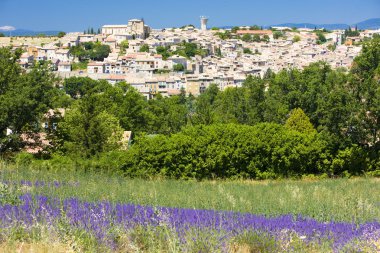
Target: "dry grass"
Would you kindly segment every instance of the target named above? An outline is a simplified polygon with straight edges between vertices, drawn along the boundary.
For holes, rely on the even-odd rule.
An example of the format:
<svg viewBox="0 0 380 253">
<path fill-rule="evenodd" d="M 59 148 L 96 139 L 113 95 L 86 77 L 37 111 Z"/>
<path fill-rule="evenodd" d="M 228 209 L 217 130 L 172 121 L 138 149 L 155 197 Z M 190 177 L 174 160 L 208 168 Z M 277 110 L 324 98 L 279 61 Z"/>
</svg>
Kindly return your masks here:
<svg viewBox="0 0 380 253">
<path fill-rule="evenodd" d="M 44 243 L 30 243 L 18 242 L 16 243 L 6 243 L 0 244 L 0 252 L 9 253 L 68 253 L 75 252 L 68 245 L 57 243 L 50 243 L 52 244 Z"/>
<path fill-rule="evenodd" d="M 253 250 L 249 245 L 243 244 L 233 244 L 229 249 L 229 253 L 249 253 L 254 252 L 254 248 Z"/>
<path fill-rule="evenodd" d="M 0 46 L 11 46 L 9 45 L 18 46 L 24 45 L 35 46 L 41 46 L 41 44 L 48 44 L 52 42 L 58 41 L 60 39 L 57 37 L 0 37 Z"/>
</svg>

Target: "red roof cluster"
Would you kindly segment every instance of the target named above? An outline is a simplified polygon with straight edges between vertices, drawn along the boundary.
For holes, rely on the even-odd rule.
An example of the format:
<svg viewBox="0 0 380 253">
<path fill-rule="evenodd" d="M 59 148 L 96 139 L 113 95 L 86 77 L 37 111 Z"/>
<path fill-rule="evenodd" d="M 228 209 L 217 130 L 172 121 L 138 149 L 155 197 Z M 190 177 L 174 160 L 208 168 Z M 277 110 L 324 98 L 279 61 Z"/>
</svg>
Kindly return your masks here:
<svg viewBox="0 0 380 253">
<path fill-rule="evenodd" d="M 236 33 L 236 34 L 241 35 L 247 34 L 254 35 L 272 35 L 273 32 L 270 30 L 238 30 Z"/>
</svg>

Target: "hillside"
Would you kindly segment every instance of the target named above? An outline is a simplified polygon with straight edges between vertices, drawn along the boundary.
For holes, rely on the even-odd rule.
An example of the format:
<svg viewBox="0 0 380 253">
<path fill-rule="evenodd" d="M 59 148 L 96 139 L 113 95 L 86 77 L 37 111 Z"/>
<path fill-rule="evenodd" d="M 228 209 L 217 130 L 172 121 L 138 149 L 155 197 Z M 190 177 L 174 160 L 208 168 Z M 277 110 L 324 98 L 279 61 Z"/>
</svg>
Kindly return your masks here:
<svg viewBox="0 0 380 253">
<path fill-rule="evenodd" d="M 357 23 L 358 28 L 363 30 L 368 29 L 379 29 L 380 27 L 380 18 L 372 18 L 374 19 L 370 19 Z"/>
<path fill-rule="evenodd" d="M 15 29 L 17 30 L 9 31 L 1 31 L 0 29 L 0 32 L 4 33 L 7 36 L 36 36 L 40 34 L 43 34 L 47 36 L 55 36 L 60 32 L 58 31 L 35 31 L 23 29 Z"/>
<path fill-rule="evenodd" d="M 278 24 L 266 25 L 262 27 L 267 28 L 275 26 L 289 27 L 304 28 L 309 28 L 313 29 L 315 28 L 319 29 L 324 28 L 330 30 L 342 29 L 346 29 L 351 26 L 352 27 L 353 27 L 357 26 L 360 30 L 373 29 L 380 29 L 380 18 L 374 18 L 353 24 L 345 24 L 341 23 L 329 24 L 304 23 L 294 23 L 290 22 Z M 223 26 L 219 28 L 225 29 L 229 29 L 233 27 L 234 26 Z"/>
</svg>

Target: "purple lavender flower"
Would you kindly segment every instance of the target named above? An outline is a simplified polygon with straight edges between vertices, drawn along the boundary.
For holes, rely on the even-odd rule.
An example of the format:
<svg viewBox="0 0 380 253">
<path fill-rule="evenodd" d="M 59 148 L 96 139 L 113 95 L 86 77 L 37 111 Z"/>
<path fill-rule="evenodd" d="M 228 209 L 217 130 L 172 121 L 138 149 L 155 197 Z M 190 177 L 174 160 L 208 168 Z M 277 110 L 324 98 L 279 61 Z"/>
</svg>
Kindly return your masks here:
<svg viewBox="0 0 380 253">
<path fill-rule="evenodd" d="M 206 231 L 220 235 L 219 239 L 221 247 L 227 245 L 228 241 L 246 232 L 259 233 L 283 240 L 290 240 L 290 236 L 297 235 L 299 239 L 307 243 L 314 243 L 330 242 L 332 249 L 336 252 L 342 251 L 346 247 L 353 244 L 357 241 L 375 242 L 380 240 L 380 223 L 377 221 L 359 224 L 340 222 L 319 222 L 313 219 L 300 216 L 284 215 L 276 217 L 269 217 L 244 213 L 208 210 L 201 210 L 144 206 L 119 203 L 113 204 L 106 201 L 94 202 L 85 202 L 75 198 L 71 198 L 61 201 L 56 198 L 49 198 L 45 196 L 33 196 L 29 193 L 20 197 L 22 205 L 6 205 L 0 206 L 0 227 L 1 231 L 20 225 L 30 227 L 34 224 L 47 224 L 52 226 L 64 218 L 72 228 L 84 230 L 94 236 L 99 243 L 106 245 L 112 249 L 115 245 L 113 236 L 110 231 L 116 226 L 128 231 L 138 227 L 164 227 L 174 231 L 182 243 L 186 243 L 188 231 Z M 195 233 L 193 239 L 197 241 L 197 233 Z"/>
</svg>

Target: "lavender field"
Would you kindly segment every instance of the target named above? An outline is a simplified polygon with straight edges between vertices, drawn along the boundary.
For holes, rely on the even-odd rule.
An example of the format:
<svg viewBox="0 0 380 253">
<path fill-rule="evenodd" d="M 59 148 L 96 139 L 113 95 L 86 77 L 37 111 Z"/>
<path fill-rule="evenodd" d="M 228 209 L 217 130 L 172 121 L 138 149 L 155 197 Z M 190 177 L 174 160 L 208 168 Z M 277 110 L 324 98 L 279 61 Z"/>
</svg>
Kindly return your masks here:
<svg viewBox="0 0 380 253">
<path fill-rule="evenodd" d="M 0 188 L 0 251 L 5 252 L 380 252 L 380 188 L 378 179 L 355 179 L 246 182 L 231 181 L 185 182 L 159 180 L 147 181 L 94 174 L 39 172 L 15 169 L 2 169 Z"/>
</svg>

